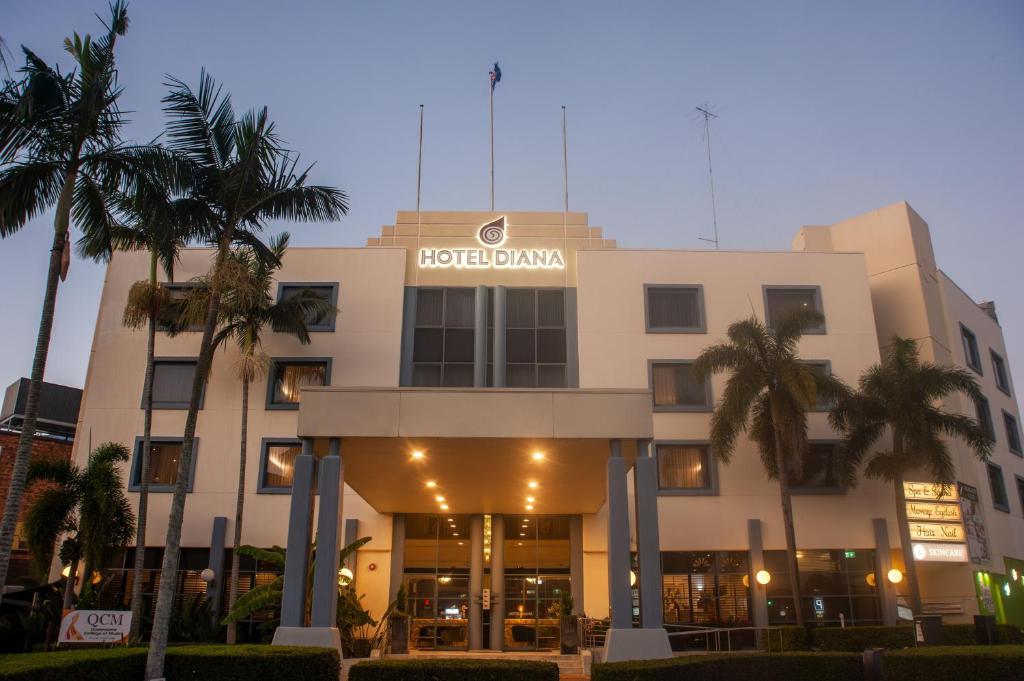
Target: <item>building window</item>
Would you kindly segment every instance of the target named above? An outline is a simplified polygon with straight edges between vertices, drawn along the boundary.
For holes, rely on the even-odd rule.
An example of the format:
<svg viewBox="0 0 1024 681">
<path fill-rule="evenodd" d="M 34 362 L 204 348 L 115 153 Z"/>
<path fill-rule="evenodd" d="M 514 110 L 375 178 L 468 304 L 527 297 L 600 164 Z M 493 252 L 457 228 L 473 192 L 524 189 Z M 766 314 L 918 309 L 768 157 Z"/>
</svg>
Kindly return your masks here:
<svg viewBox="0 0 1024 681">
<path fill-rule="evenodd" d="M 790 484 L 795 493 L 803 492 L 842 491 L 838 478 L 837 465 L 837 443 L 831 442 L 810 442 L 804 457 L 802 472 L 800 476 L 791 475 Z"/>
<path fill-rule="evenodd" d="M 325 386 L 330 384 L 331 359 L 327 358 L 280 358 L 271 360 L 266 409 L 298 409 L 300 395 L 302 388 Z"/>
<path fill-rule="evenodd" d="M 1024 512 L 1024 479 L 1020 476 L 1015 476 L 1017 490 L 1020 504 L 1021 504 L 1022 512 Z"/>
<path fill-rule="evenodd" d="M 812 372 L 820 376 L 825 377 L 831 376 L 831 363 L 826 360 L 808 360 L 803 362 Z M 816 401 L 812 408 L 813 411 L 829 411 L 833 405 L 832 400 L 826 396 L 818 393 Z"/>
<path fill-rule="evenodd" d="M 1003 410 L 1003 417 L 1009 451 L 1019 456 L 1024 455 L 1021 444 L 1021 437 L 1018 423 L 1015 417 Z"/>
<path fill-rule="evenodd" d="M 979 374 L 983 374 L 978 346 L 977 338 L 972 331 L 962 324 L 960 324 L 962 342 L 966 364 L 972 369 Z"/>
<path fill-rule="evenodd" d="M 171 322 L 185 312 L 184 305 L 190 293 L 197 288 L 198 284 L 189 282 L 185 283 L 176 283 L 166 282 L 160 285 L 168 292 L 168 304 L 162 314 L 157 316 L 157 331 L 168 332 L 175 325 Z M 177 330 L 187 332 L 203 332 L 203 323 L 199 322 Z"/>
<path fill-rule="evenodd" d="M 693 372 L 693 361 L 660 361 L 651 363 L 651 386 L 654 411 L 709 411 L 712 403 L 709 382 L 697 380 Z"/>
<path fill-rule="evenodd" d="M 662 552 L 664 618 L 666 622 L 685 624 L 698 624 L 708 626 L 741 626 L 750 624 L 750 602 L 748 553 L 744 552 Z"/>
<path fill-rule="evenodd" d="M 191 358 L 154 358 L 153 365 L 153 376 L 152 397 L 154 409 L 187 409 L 190 403 L 193 384 L 198 360 Z M 199 407 L 202 408 L 202 400 Z"/>
<path fill-rule="evenodd" d="M 306 327 L 308 332 L 331 332 L 335 330 L 336 312 L 338 293 L 338 283 L 283 283 L 279 285 L 278 294 L 278 300 L 282 301 L 290 299 L 306 289 L 326 301 L 330 306 L 330 310 L 322 314 L 309 316 L 306 320 Z"/>
<path fill-rule="evenodd" d="M 183 439 L 179 438 L 152 437 L 150 444 L 149 469 L 149 492 L 172 492 L 177 481 L 179 460 L 181 456 Z M 134 451 L 131 472 L 129 491 L 138 491 L 142 474 L 142 454 L 143 438 L 137 436 Z M 194 481 L 194 475 L 199 446 L 199 438 L 194 438 L 187 491 L 191 492 Z"/>
<path fill-rule="evenodd" d="M 294 467 L 296 458 L 301 454 L 301 441 L 294 439 L 265 439 L 262 443 L 258 488 L 258 492 L 271 494 L 280 493 L 290 493 L 293 483 Z M 316 476 L 319 466 L 314 467 L 314 475 L 313 490 L 317 490 Z M 316 463 L 319 464 L 319 458 L 315 457 Z"/>
<path fill-rule="evenodd" d="M 463 387 L 472 386 L 474 381 L 475 290 L 470 288 L 454 288 L 438 289 L 420 288 L 417 293 L 416 325 L 414 334 L 413 365 L 413 386 L 428 387 Z"/>
<path fill-rule="evenodd" d="M 703 292 L 700 285 L 645 285 L 646 327 L 648 333 L 706 333 L 706 328 L 704 317 Z"/>
<path fill-rule="evenodd" d="M 997 464 L 987 463 L 988 475 L 993 504 L 996 509 L 1009 512 L 1008 499 L 1002 469 Z"/>
<path fill-rule="evenodd" d="M 877 585 L 884 579 L 875 574 L 875 551 L 871 549 L 799 549 L 796 553 L 804 620 L 824 625 L 839 626 L 841 614 L 846 626 L 881 624 L 882 620 Z M 770 625 L 793 624 L 796 619 L 793 607 L 793 598 L 789 586 L 789 566 L 786 551 L 770 550 L 764 552 L 765 568 L 772 576 L 766 588 Z"/>
<path fill-rule="evenodd" d="M 706 444 L 694 443 L 670 443 L 655 444 L 659 489 L 674 492 L 701 494 L 714 493 L 714 472 L 710 446 Z"/>
<path fill-rule="evenodd" d="M 997 387 L 1007 395 L 1011 395 L 1011 391 L 1008 373 L 1004 359 L 994 351 L 990 351 L 991 359 L 993 367 L 993 371 Z"/>
<path fill-rule="evenodd" d="M 506 293 L 506 386 L 528 388 L 563 388 L 567 386 L 567 346 L 565 293 L 563 289 L 508 289 Z"/>
<path fill-rule="evenodd" d="M 984 430 L 991 440 L 996 441 L 995 429 L 988 401 L 984 396 L 979 396 L 975 401 L 976 414 L 978 425 Z"/>
<path fill-rule="evenodd" d="M 764 288 L 764 293 L 767 325 L 773 328 L 781 319 L 797 310 L 812 310 L 824 315 L 821 299 L 820 287 L 814 286 L 773 286 Z M 826 331 L 824 321 L 820 325 L 806 329 L 804 333 L 809 334 L 824 334 Z"/>
</svg>

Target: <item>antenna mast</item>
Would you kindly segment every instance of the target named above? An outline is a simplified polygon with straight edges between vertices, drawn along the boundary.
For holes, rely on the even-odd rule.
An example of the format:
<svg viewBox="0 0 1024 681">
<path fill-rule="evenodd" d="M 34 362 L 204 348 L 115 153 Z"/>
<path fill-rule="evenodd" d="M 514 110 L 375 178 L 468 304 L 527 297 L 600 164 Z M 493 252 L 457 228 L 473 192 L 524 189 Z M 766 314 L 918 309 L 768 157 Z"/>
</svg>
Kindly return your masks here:
<svg viewBox="0 0 1024 681">
<path fill-rule="evenodd" d="M 714 235 L 712 239 L 700 237 L 699 240 L 714 244 L 716 250 L 719 250 L 719 237 L 717 223 L 717 212 L 713 177 L 710 132 L 710 119 L 717 118 L 717 115 L 711 112 L 706 103 L 703 107 L 697 106 L 695 110 L 704 116 L 704 128 L 708 166 L 712 208 L 713 225 Z"/>
</svg>

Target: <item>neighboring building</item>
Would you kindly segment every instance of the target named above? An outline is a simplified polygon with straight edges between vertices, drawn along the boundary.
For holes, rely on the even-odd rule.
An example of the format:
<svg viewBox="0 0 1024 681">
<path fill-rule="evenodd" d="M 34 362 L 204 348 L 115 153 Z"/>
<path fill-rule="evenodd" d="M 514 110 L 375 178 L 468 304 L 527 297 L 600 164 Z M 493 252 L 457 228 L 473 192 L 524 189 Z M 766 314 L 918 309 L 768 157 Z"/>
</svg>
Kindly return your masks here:
<svg viewBox="0 0 1024 681">
<path fill-rule="evenodd" d="M 37 433 L 32 446 L 32 459 L 70 459 L 82 395 L 82 389 L 44 382 L 41 391 Z M 6 390 L 0 414 L 0 508 L 4 508 L 8 494 L 16 451 L 20 437 L 29 383 L 29 379 L 23 377 L 10 385 Z M 24 579 L 38 578 L 37 571 L 33 567 L 30 554 L 21 536 L 21 519 L 18 521 L 7 582 L 8 587 L 21 587 Z M 28 508 L 35 496 L 34 490 L 30 487 L 23 498 L 22 509 Z"/>
<path fill-rule="evenodd" d="M 791 252 L 621 250 L 581 213 L 402 212 L 363 248 L 290 248 L 279 275 L 279 296 L 310 287 L 337 304 L 337 314 L 315 322 L 310 345 L 268 331 L 264 349 L 273 359 L 268 377 L 251 386 L 244 544 L 307 546 L 315 504 L 319 514 L 318 548 L 370 535 L 350 566 L 365 604 L 378 615 L 404 584 L 413 621 L 410 644 L 416 648 L 548 648 L 558 646 L 558 625 L 550 611 L 563 589 L 573 593 L 577 612 L 612 618 L 615 627 L 632 619 L 715 625 L 792 623 L 777 484 L 766 479 L 754 444 L 742 440 L 728 466 L 718 461 L 708 445 L 709 419 L 726 377 L 698 385 L 689 368 L 704 346 L 723 340 L 729 323 L 753 315 L 769 322 L 792 306 L 812 306 L 825 314 L 824 326 L 801 341 L 801 356 L 850 383 L 879 358 L 879 341 L 899 332 L 922 340 L 926 357 L 963 363 L 960 345 L 946 340 L 960 321 L 976 334 L 993 420 L 1002 429 L 1002 412 L 1020 422 L 999 326 L 936 271 L 925 224 L 903 204 L 830 227 L 804 228 Z M 895 623 L 897 586 L 882 577 L 901 564 L 892 486 L 871 479 L 844 490 L 833 469 L 835 440 L 824 406 L 809 416 L 811 443 L 794 503 L 805 613 L 822 624 Z M 217 354 L 200 413 L 183 530 L 181 591 L 203 590 L 199 570 L 218 567 L 212 590 L 221 594 L 236 493 L 240 395 L 231 352 Z M 125 472 L 130 489 L 137 488 L 145 335 L 120 325 L 129 287 L 149 271 L 145 254 L 118 253 L 108 266 L 79 426 L 99 441 L 134 443 L 134 460 Z M 975 523 L 988 537 L 990 564 L 932 563 L 921 567 L 926 606 L 960 621 L 979 611 L 972 570 L 987 570 L 994 581 L 1004 560 L 1023 559 L 1021 501 L 1008 487 L 1000 512 L 993 508 L 984 466 L 959 453 L 961 480 L 981 493 Z M 147 564 L 158 569 L 199 335 L 158 336 Z M 1000 429 L 997 462 L 1009 487 L 1024 470 Z M 179 282 L 205 272 L 210 252 L 188 249 L 175 273 Z M 242 590 L 270 578 L 263 566 L 247 564 Z M 319 564 L 313 590 L 332 587 L 331 564 Z M 989 347 L 1000 359 L 1008 395 L 997 390 Z M 282 625 L 302 628 L 286 597 Z M 338 481 L 344 480 L 342 523 L 334 512 Z M 646 451 L 640 476 L 625 472 Z M 311 495 L 314 459 L 315 454 L 320 495 Z M 772 576 L 766 587 L 754 579 L 764 569 Z M 630 565 L 639 584 L 630 590 Z M 967 560 L 966 548 L 949 554 Z"/>
</svg>

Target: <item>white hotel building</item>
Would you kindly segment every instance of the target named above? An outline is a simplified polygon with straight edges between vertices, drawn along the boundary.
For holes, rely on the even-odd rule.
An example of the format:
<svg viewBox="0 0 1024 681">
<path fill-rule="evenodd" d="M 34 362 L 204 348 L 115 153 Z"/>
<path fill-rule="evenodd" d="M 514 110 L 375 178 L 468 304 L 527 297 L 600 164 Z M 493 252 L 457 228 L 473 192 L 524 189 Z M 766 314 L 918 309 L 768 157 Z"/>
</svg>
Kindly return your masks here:
<svg viewBox="0 0 1024 681">
<path fill-rule="evenodd" d="M 563 589 L 572 592 L 577 611 L 627 629 L 634 617 L 650 629 L 664 622 L 729 626 L 792 623 L 778 486 L 765 475 L 753 443 L 743 440 L 727 466 L 708 447 L 709 422 L 726 377 L 697 385 L 688 368 L 704 347 L 724 339 L 728 324 L 753 314 L 769 323 L 791 305 L 812 305 L 825 315 L 824 328 L 801 339 L 800 355 L 853 385 L 893 333 L 919 340 L 924 359 L 973 368 L 987 398 L 978 406 L 955 394 L 944 407 L 988 422 L 997 442 L 989 464 L 954 443 L 965 540 L 929 552 L 918 565 L 925 610 L 961 622 L 982 611 L 1024 625 L 1024 473 L 1019 416 L 1003 336 L 992 303 L 976 303 L 937 267 L 927 224 L 903 202 L 837 224 L 800 229 L 789 252 L 643 250 L 620 248 L 581 213 L 402 212 L 363 248 L 290 248 L 279 274 L 279 295 L 308 286 L 334 301 L 338 313 L 316 325 L 309 346 L 267 330 L 265 350 L 273 359 L 268 375 L 251 386 L 243 543 L 299 549 L 316 537 L 320 548 L 371 536 L 350 562 L 357 590 L 377 616 L 404 584 L 413 648 L 557 649 L 559 629 L 550 609 Z M 884 577 L 902 566 L 892 487 L 871 479 L 845 490 L 836 482 L 831 459 L 836 437 L 823 410 L 812 413 L 805 479 L 793 482 L 799 566 L 807 619 L 829 625 L 895 623 L 900 587 Z M 230 351 L 217 354 L 200 413 L 183 530 L 180 587 L 183 594 L 205 589 L 198 572 L 214 567 L 210 594 L 223 600 L 236 496 L 241 392 Z M 135 443 L 133 463 L 123 471 L 129 490 L 137 490 L 146 335 L 121 326 L 129 286 L 148 275 L 146 254 L 117 254 L 108 269 L 96 327 L 73 459 L 84 462 L 88 441 Z M 200 333 L 157 337 L 152 487 L 147 533 L 147 594 L 157 573 Z M 176 273 L 179 282 L 206 272 L 210 252 L 189 249 Z M 286 592 L 281 624 L 301 629 L 308 622 Z M 266 566 L 245 562 L 242 590 L 271 578 Z M 118 571 L 131 572 L 131 552 L 110 563 L 116 589 L 128 590 Z M 482 228 L 502 216 L 506 227 L 500 236 Z M 333 579 L 327 560 L 313 592 Z M 326 610 L 314 604 L 311 625 L 323 624 Z M 763 569 L 772 577 L 766 586 L 753 579 Z"/>
</svg>

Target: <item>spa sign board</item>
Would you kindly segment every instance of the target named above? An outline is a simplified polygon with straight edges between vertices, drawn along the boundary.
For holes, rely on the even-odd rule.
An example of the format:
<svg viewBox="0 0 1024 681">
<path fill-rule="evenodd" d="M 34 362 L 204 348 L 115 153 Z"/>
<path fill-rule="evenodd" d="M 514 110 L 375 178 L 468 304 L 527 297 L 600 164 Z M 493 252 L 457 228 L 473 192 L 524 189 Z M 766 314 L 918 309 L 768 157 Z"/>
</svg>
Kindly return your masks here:
<svg viewBox="0 0 1024 681">
<path fill-rule="evenodd" d="M 959 500 L 956 485 L 945 485 L 923 482 L 903 482 L 904 493 L 907 500 L 937 501 L 945 503 L 957 503 Z"/>
<path fill-rule="evenodd" d="M 956 485 L 945 485 L 923 482 L 905 482 L 903 487 L 906 500 L 906 511 L 913 552 L 916 560 L 926 562 L 966 562 L 967 552 L 967 534 L 964 526 L 959 494 Z"/>
</svg>

